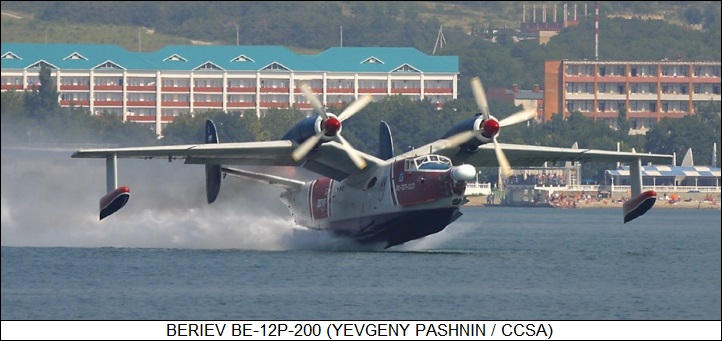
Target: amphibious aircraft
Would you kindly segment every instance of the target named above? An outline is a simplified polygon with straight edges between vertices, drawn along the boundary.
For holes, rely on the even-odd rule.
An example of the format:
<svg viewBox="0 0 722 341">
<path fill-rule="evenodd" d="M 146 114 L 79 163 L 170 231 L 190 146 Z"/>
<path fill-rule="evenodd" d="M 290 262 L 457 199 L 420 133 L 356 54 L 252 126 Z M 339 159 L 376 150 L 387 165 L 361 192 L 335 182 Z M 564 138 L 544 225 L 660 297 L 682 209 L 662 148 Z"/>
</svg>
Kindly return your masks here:
<svg viewBox="0 0 722 341">
<path fill-rule="evenodd" d="M 130 196 L 130 188 L 117 185 L 117 158 L 183 159 L 185 164 L 205 165 L 206 198 L 209 204 L 216 200 L 225 175 L 247 179 L 282 187 L 281 201 L 286 204 L 296 224 L 310 228 L 330 231 L 336 235 L 349 237 L 361 243 L 382 243 L 387 248 L 440 232 L 462 215 L 460 209 L 467 201 L 464 195 L 466 183 L 475 179 L 477 167 L 500 167 L 501 174 L 508 177 L 512 166 L 540 166 L 547 161 L 570 161 L 627 162 L 630 166 L 633 197 L 623 205 L 624 223 L 643 215 L 655 204 L 655 191 L 642 192 L 641 162 L 670 163 L 672 155 L 565 148 L 498 143 L 497 139 L 501 128 L 528 121 L 536 116 L 535 110 L 523 110 L 500 120 L 491 115 L 481 81 L 475 77 L 470 84 L 480 113 L 456 123 L 437 140 L 399 155 L 394 155 L 392 136 L 388 124 L 380 121 L 379 152 L 373 155 L 354 149 L 341 134 L 343 122 L 365 107 L 372 100 L 367 96 L 362 96 L 337 115 L 328 113 L 316 95 L 306 84 L 301 85 L 301 90 L 313 107 L 315 114 L 302 119 L 279 140 L 268 141 L 220 143 L 214 122 L 207 120 L 205 128 L 205 144 L 78 150 L 71 156 L 75 158 L 104 158 L 106 162 L 106 181 L 108 194 L 100 199 L 100 220 L 124 207 Z M 243 169 L 238 166 L 287 166 L 302 167 L 320 176 L 311 182 Z"/>
</svg>

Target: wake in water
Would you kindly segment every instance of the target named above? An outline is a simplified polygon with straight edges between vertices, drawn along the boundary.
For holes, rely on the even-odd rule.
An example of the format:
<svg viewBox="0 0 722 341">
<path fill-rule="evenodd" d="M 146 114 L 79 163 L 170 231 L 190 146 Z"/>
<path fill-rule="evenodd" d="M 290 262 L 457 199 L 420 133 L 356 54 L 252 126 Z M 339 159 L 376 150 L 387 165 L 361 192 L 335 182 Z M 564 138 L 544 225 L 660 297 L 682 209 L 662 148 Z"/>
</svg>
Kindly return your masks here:
<svg viewBox="0 0 722 341">
<path fill-rule="evenodd" d="M 105 192 L 105 166 L 103 160 L 70 159 L 71 151 L 13 151 L 4 149 L 2 155 L 2 192 L 1 196 L 2 246 L 77 247 L 130 247 L 214 249 L 285 250 L 378 250 L 379 246 L 363 246 L 345 238 L 337 238 L 326 232 L 306 229 L 295 225 L 286 208 L 278 198 L 283 189 L 233 178 L 225 178 L 217 202 L 209 206 L 205 201 L 203 166 L 184 165 L 180 162 L 169 163 L 158 160 L 119 160 L 119 184 L 131 187 L 131 199 L 125 208 L 102 221 L 98 221 L 98 200 Z"/>
</svg>

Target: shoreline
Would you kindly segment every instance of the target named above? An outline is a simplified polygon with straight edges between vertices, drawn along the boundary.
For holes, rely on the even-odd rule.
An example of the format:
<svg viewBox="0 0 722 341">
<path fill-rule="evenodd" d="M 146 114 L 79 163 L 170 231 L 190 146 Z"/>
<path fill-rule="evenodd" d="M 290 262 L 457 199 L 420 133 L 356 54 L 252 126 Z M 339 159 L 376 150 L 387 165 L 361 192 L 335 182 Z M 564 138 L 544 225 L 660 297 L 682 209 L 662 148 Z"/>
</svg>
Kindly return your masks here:
<svg viewBox="0 0 722 341">
<path fill-rule="evenodd" d="M 521 205 L 515 206 L 509 206 L 497 204 L 489 205 L 486 204 L 486 196 L 466 196 L 469 201 L 465 206 L 492 206 L 515 207 L 544 208 L 567 209 L 575 209 L 580 208 L 584 209 L 603 208 L 622 208 L 622 202 L 606 200 L 600 201 L 591 200 L 589 201 L 584 200 L 576 202 L 576 207 L 564 207 L 548 205 L 549 206 L 525 206 Z M 657 202 L 655 203 L 654 208 L 673 209 L 712 209 L 721 210 L 721 206 L 719 202 L 709 201 L 682 201 L 671 204 L 667 201 L 661 200 L 658 198 Z"/>
</svg>

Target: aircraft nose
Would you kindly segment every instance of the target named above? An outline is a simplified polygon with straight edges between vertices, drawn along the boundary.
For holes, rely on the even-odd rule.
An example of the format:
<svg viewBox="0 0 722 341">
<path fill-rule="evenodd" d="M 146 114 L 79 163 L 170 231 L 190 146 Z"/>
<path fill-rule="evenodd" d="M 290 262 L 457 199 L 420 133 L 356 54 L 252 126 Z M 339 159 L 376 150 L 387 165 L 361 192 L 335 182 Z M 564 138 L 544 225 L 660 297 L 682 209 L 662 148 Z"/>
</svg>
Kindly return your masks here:
<svg viewBox="0 0 722 341">
<path fill-rule="evenodd" d="M 476 170 L 474 166 L 467 164 L 457 166 L 453 167 L 450 172 L 451 178 L 456 181 L 464 181 L 466 182 L 474 180 L 476 176 Z"/>
</svg>

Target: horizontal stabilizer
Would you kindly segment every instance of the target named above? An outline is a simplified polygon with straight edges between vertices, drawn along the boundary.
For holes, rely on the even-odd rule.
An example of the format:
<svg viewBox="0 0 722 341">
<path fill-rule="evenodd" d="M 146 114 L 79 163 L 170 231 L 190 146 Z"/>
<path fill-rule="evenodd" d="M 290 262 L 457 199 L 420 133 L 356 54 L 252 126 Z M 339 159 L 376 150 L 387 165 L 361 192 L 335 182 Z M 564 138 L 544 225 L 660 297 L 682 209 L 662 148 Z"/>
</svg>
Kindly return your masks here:
<svg viewBox="0 0 722 341">
<path fill-rule="evenodd" d="M 100 199 L 100 220 L 116 212 L 126 205 L 130 197 L 130 189 L 126 186 L 122 186 L 117 188 L 111 192 L 107 194 Z"/>
<path fill-rule="evenodd" d="M 296 190 L 302 188 L 305 182 L 273 175 L 226 167 L 222 167 L 222 171 L 230 175 L 259 182 L 262 183 L 274 185 L 290 190 Z"/>
</svg>

